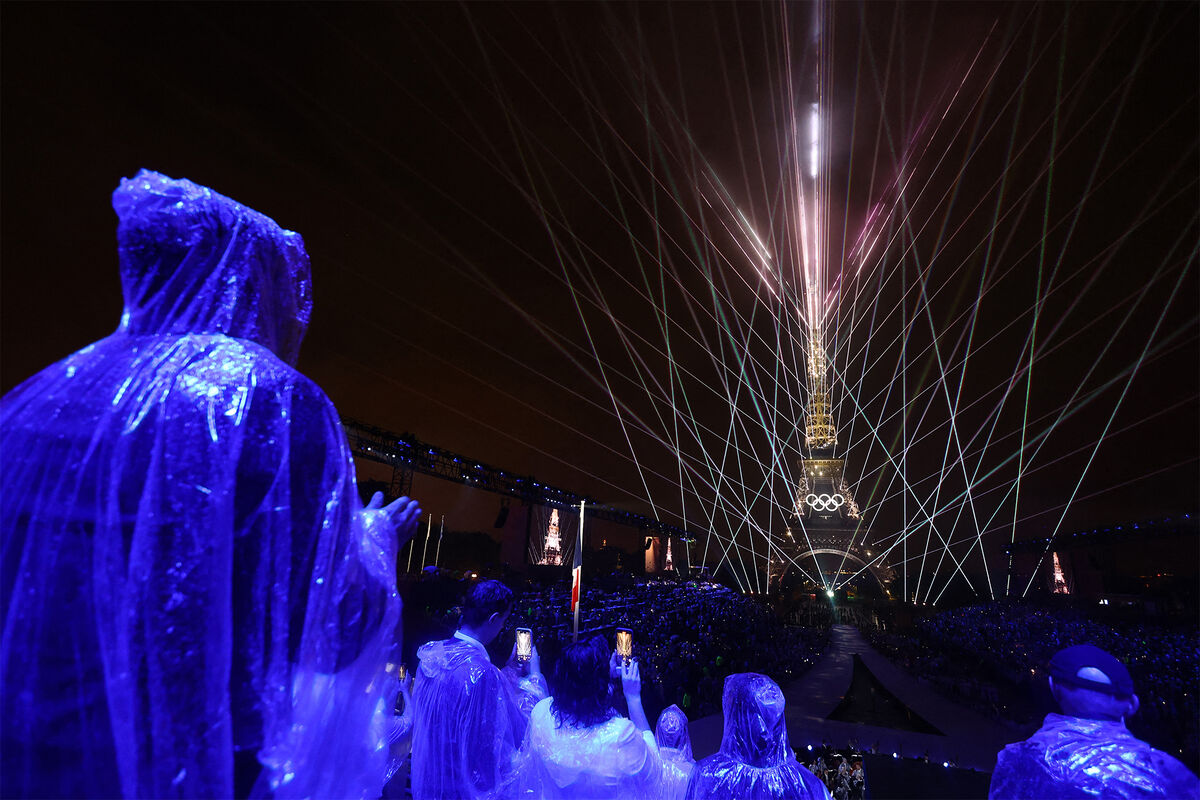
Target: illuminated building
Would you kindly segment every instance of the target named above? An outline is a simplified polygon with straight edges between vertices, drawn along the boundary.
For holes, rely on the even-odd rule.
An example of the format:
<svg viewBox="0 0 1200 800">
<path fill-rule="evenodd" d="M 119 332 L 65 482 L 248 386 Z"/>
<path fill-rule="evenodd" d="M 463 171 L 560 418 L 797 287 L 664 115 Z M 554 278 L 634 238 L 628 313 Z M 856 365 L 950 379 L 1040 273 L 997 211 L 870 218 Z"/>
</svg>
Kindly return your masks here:
<svg viewBox="0 0 1200 800">
<path fill-rule="evenodd" d="M 542 558 L 539 564 L 557 566 L 563 564 L 561 545 L 559 521 L 559 510 L 556 508 L 551 510 L 551 515 L 546 533 Z"/>
<path fill-rule="evenodd" d="M 829 399 L 828 372 L 821 326 L 812 325 L 807 357 L 808 397 L 805 407 L 803 456 L 797 461 L 800 472 L 793 504 L 792 520 L 799 523 L 787 529 L 778 553 L 769 562 L 769 574 L 782 581 L 794 560 L 814 578 L 825 583 L 825 587 L 839 586 L 860 571 L 870 571 L 885 597 L 896 574 L 869 541 L 869 528 L 844 477 L 845 459 L 836 456 L 837 434 Z"/>
<path fill-rule="evenodd" d="M 1070 594 L 1070 589 L 1067 582 L 1058 552 L 1053 552 L 1053 584 L 1052 593 L 1057 594 Z"/>
</svg>

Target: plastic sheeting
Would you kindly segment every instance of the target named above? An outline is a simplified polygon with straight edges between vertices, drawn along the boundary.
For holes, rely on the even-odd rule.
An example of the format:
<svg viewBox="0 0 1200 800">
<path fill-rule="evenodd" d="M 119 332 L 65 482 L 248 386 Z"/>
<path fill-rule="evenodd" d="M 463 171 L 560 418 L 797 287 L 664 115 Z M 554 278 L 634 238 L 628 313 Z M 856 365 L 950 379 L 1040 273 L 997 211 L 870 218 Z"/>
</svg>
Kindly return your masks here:
<svg viewBox="0 0 1200 800">
<path fill-rule="evenodd" d="M 659 795 L 665 800 L 683 800 L 695 762 L 693 757 L 687 718 L 683 711 L 676 705 L 671 705 L 661 712 L 656 724 L 655 737 L 663 763 L 662 791 Z"/>
<path fill-rule="evenodd" d="M 403 709 L 392 718 L 388 727 L 386 736 L 389 752 L 389 757 L 383 781 L 384 787 L 384 797 L 398 797 L 406 793 L 409 773 L 407 767 L 411 750 L 414 714 L 410 688 L 402 681 L 399 686 L 400 690 L 400 697 L 397 702 L 403 701 Z"/>
<path fill-rule="evenodd" d="M 302 240 L 268 218 L 202 186 L 143 171 L 113 192 L 125 306 L 117 331 L 30 378 L 0 400 L 0 451 L 4 454 L 0 594 L 4 601 L 2 727 L 5 795 L 233 796 L 235 752 L 257 753 L 278 796 L 377 796 L 386 760 L 382 727 L 397 687 L 384 673 L 400 616 L 394 578 L 396 535 L 384 512 L 363 510 L 356 491 L 352 460 L 336 411 L 319 387 L 292 368 L 312 309 L 309 264 Z"/>
<path fill-rule="evenodd" d="M 1039 731 L 1027 740 L 1009 745 L 999 754 L 989 793 L 991 800 L 1027 798 L 1200 798 L 1200 780 L 1179 761 L 1133 736 L 1120 721 L 1097 720 L 1050 714 Z"/>
<path fill-rule="evenodd" d="M 477 644 L 457 639 L 430 642 L 418 650 L 419 663 L 414 686 L 415 717 L 412 751 L 412 793 L 416 800 L 496 798 L 513 797 L 517 790 L 517 766 L 514 760 L 525 734 L 527 718 L 521 710 L 520 689 L 490 661 L 485 650 Z"/>
<path fill-rule="evenodd" d="M 686 796 L 691 800 L 737 798 L 741 800 L 759 800 L 829 798 L 829 793 L 822 782 L 797 762 L 788 742 L 784 712 L 784 697 L 777 684 L 766 676 L 754 673 L 738 673 L 726 677 L 723 695 L 724 731 L 720 751 L 699 762 L 694 769 Z"/>
<path fill-rule="evenodd" d="M 669 749 L 677 752 L 686 760 L 694 762 L 690 740 L 687 715 L 677 705 L 671 705 L 664 709 L 660 714 L 656 724 L 655 738 L 660 750 Z"/>
<path fill-rule="evenodd" d="M 552 710 L 553 698 L 546 698 L 533 709 L 524 751 L 523 786 L 529 796 L 543 800 L 651 800 L 658 797 L 662 787 L 662 764 L 653 733 L 649 731 L 639 732 L 631 720 L 618 715 L 594 726 L 576 727 L 566 723 L 559 724 Z"/>
</svg>

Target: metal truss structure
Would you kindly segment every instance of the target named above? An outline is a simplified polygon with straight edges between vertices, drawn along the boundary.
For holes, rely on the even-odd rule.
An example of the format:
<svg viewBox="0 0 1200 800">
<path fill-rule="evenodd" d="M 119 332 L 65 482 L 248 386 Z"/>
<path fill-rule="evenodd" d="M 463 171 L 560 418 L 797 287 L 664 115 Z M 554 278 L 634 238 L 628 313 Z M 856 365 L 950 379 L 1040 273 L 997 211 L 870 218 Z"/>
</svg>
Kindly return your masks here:
<svg viewBox="0 0 1200 800">
<path fill-rule="evenodd" d="M 389 466 L 393 469 L 389 490 L 392 498 L 410 493 L 413 473 L 420 473 L 518 499 L 525 503 L 563 509 L 576 508 L 585 500 L 587 517 L 636 527 L 651 535 L 677 538 L 687 542 L 696 541 L 696 534 L 674 525 L 600 503 L 593 498 L 543 483 L 529 476 L 515 475 L 475 459 L 422 442 L 410 434 L 398 434 L 353 419 L 343 418 L 342 423 L 355 456 Z"/>
</svg>

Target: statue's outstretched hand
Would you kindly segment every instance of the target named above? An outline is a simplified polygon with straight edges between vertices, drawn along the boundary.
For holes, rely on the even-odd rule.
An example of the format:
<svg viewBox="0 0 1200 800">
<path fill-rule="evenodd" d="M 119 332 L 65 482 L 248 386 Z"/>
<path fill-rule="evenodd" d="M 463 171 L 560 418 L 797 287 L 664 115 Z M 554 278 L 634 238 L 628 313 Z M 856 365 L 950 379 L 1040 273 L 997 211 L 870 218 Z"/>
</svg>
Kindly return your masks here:
<svg viewBox="0 0 1200 800">
<path fill-rule="evenodd" d="M 418 502 L 405 496 L 399 498 L 387 506 L 383 507 L 383 492 L 376 492 L 364 510 L 380 510 L 385 513 L 390 520 L 397 535 L 397 548 L 403 547 L 414 535 L 422 512 Z"/>
</svg>

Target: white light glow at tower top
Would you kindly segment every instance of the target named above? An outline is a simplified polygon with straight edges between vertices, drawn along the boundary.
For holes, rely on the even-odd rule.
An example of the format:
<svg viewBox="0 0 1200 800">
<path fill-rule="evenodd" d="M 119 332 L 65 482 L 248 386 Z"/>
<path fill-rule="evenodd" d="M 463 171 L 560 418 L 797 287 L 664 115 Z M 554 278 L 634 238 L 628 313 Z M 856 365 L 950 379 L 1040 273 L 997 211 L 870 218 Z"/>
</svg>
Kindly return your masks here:
<svg viewBox="0 0 1200 800">
<path fill-rule="evenodd" d="M 808 147 L 809 164 L 807 186 L 800 187 L 800 204 L 805 273 L 804 287 L 807 316 L 811 340 L 814 345 L 820 343 L 821 335 L 820 329 L 824 311 L 822 302 L 825 290 L 821 234 L 823 207 L 818 177 L 821 165 L 819 104 L 815 102 L 809 104 Z"/>
<path fill-rule="evenodd" d="M 818 174 L 820 157 L 819 142 L 819 131 L 820 123 L 817 103 L 811 103 L 810 126 L 810 177 L 816 178 Z"/>
<path fill-rule="evenodd" d="M 819 103 L 808 103 L 807 148 L 808 163 L 807 175 L 797 175 L 798 203 L 801 252 L 803 268 L 803 284 L 804 302 L 810 334 L 819 340 L 821 323 L 824 315 L 823 301 L 825 296 L 823 253 L 821 238 L 824 210 L 820 188 L 821 154 L 821 127 Z M 802 122 L 797 119 L 796 124 L 798 131 L 805 130 Z M 799 135 L 797 145 L 804 141 Z"/>
<path fill-rule="evenodd" d="M 837 443 L 836 432 L 830 411 L 827 364 L 825 350 L 824 333 L 827 298 L 825 254 L 823 244 L 824 223 L 827 213 L 821 178 L 821 123 L 819 103 L 813 102 L 808 107 L 807 145 L 809 163 L 806 177 L 800 174 L 800 165 L 796 164 L 800 242 L 804 277 L 803 282 L 804 304 L 808 334 L 807 350 L 808 394 L 805 416 L 805 442 L 809 448 L 815 449 L 831 447 Z M 802 145 L 803 122 L 795 120 L 797 145 Z M 797 156 L 803 151 L 797 146 Z"/>
</svg>

